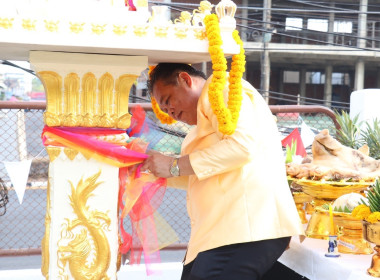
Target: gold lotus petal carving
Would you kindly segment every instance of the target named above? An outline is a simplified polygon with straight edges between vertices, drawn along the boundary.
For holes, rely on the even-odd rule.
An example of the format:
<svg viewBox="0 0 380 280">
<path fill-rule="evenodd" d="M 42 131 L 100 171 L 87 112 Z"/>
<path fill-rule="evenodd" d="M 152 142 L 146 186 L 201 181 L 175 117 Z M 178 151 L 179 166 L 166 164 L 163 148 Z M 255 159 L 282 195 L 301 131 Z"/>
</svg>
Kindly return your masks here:
<svg viewBox="0 0 380 280">
<path fill-rule="evenodd" d="M 93 114 L 88 113 L 83 116 L 80 117 L 82 117 L 81 124 L 82 126 L 87 127 L 95 127 L 97 126 L 97 122 L 96 119 L 95 119 Z"/>
<path fill-rule="evenodd" d="M 76 150 L 69 148 L 64 148 L 64 152 L 66 155 L 71 161 L 75 159 L 75 158 L 79 152 Z"/>
<path fill-rule="evenodd" d="M 130 127 L 131 121 L 131 116 L 128 112 L 128 114 L 126 114 L 120 117 L 119 118 L 117 121 L 117 128 L 126 129 Z"/>
<path fill-rule="evenodd" d="M 47 153 L 48 153 L 50 162 L 52 162 L 59 156 L 61 152 L 61 148 L 59 147 L 46 147 Z"/>
<path fill-rule="evenodd" d="M 88 153 L 82 154 L 84 153 L 80 153 L 87 159 L 85 160 L 90 160 L 92 158 L 92 154 Z"/>
<path fill-rule="evenodd" d="M 51 126 L 51 127 L 55 126 L 59 126 L 61 125 L 61 121 L 60 117 L 53 113 L 47 112 L 46 110 L 43 115 L 44 122 L 47 126 Z"/>
<path fill-rule="evenodd" d="M 114 126 L 114 122 L 111 117 L 108 113 L 101 115 L 99 121 L 100 127 L 107 127 L 109 128 Z"/>
<path fill-rule="evenodd" d="M 62 116 L 62 122 L 63 126 L 73 127 L 81 125 L 80 124 L 80 120 L 77 116 L 72 113 L 65 115 Z"/>
</svg>

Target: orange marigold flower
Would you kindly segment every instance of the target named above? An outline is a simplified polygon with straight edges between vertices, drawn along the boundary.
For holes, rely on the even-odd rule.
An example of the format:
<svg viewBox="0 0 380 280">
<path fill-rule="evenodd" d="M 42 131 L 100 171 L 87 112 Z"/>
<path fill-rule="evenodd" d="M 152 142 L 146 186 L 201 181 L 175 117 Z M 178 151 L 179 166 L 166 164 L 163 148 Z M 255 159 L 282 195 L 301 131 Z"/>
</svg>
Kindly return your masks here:
<svg viewBox="0 0 380 280">
<path fill-rule="evenodd" d="M 371 211 L 369 207 L 363 204 L 361 204 L 354 208 L 354 209 L 351 214 L 354 218 L 360 219 L 363 220 L 367 218 L 371 213 Z"/>
<path fill-rule="evenodd" d="M 376 223 L 376 222 L 380 221 L 380 212 L 374 212 L 370 214 L 366 219 L 368 222 L 372 223 Z"/>
</svg>

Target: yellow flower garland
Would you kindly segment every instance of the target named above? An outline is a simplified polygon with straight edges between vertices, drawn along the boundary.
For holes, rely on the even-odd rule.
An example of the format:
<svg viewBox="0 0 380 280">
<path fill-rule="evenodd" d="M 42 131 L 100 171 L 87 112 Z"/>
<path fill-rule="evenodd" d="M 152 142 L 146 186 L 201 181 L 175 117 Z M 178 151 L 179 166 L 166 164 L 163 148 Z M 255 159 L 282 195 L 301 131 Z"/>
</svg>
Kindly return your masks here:
<svg viewBox="0 0 380 280">
<path fill-rule="evenodd" d="M 209 41 L 209 52 L 211 57 L 213 72 L 213 76 L 209 88 L 208 95 L 212 110 L 217 117 L 219 126 L 218 128 L 221 133 L 228 135 L 233 134 L 236 128 L 241 106 L 242 98 L 242 87 L 241 82 L 242 76 L 245 70 L 245 58 L 243 44 L 240 38 L 237 30 L 233 30 L 233 38 L 240 47 L 240 53 L 232 57 L 231 71 L 229 77 L 229 88 L 227 108 L 224 101 L 223 91 L 226 82 L 225 77 L 226 77 L 227 63 L 221 46 L 223 42 L 220 35 L 220 30 L 218 18 L 214 13 L 206 16 L 204 20 L 206 28 L 207 37 Z M 154 97 L 151 97 L 152 107 L 153 111 L 161 122 L 165 124 L 172 124 L 176 121 L 160 109 Z M 154 68 L 155 67 L 150 67 L 149 74 Z"/>
<path fill-rule="evenodd" d="M 176 122 L 176 120 L 171 117 L 166 113 L 164 112 L 160 109 L 158 104 L 154 97 L 151 97 L 152 109 L 156 116 L 158 120 L 160 120 L 161 123 L 166 124 L 172 124 Z"/>
<path fill-rule="evenodd" d="M 209 52 L 211 57 L 213 72 L 213 76 L 209 88 L 208 94 L 211 107 L 218 120 L 218 128 L 220 132 L 227 135 L 231 135 L 235 132 L 240 111 L 242 99 L 242 87 L 241 82 L 242 76 L 245 70 L 245 58 L 243 44 L 240 38 L 237 30 L 233 30 L 233 38 L 240 47 L 240 53 L 233 56 L 229 78 L 229 88 L 227 108 L 224 101 L 223 90 L 225 86 L 226 80 L 227 61 L 226 60 L 221 46 L 223 42 L 220 35 L 220 30 L 218 18 L 215 14 L 210 14 L 205 17 L 204 22 L 206 27 L 206 31 L 209 42 Z"/>
<path fill-rule="evenodd" d="M 161 123 L 166 124 L 172 124 L 176 122 L 176 120 L 171 117 L 166 113 L 161 110 L 157 102 L 153 96 L 151 96 L 151 99 L 152 109 L 156 116 L 158 120 L 160 120 Z M 150 74 L 153 70 L 156 67 L 154 66 L 149 66 L 148 76 L 150 76 Z"/>
</svg>

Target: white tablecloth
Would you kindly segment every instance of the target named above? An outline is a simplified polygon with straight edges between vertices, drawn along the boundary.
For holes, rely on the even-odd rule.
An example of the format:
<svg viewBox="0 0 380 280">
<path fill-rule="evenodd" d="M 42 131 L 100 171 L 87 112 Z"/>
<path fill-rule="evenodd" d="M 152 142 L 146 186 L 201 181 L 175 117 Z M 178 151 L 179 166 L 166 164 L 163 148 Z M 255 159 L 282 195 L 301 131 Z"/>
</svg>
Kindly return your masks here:
<svg viewBox="0 0 380 280">
<path fill-rule="evenodd" d="M 373 277 L 368 274 L 367 269 L 371 266 L 372 255 L 361 255 L 343 254 L 338 258 L 334 258 L 324 257 L 328 247 L 328 241 L 326 240 L 307 238 L 301 243 L 298 237 L 293 237 L 290 244 L 290 249 L 286 250 L 278 261 L 300 274 L 312 280 L 378 280 L 379 278 Z"/>
</svg>

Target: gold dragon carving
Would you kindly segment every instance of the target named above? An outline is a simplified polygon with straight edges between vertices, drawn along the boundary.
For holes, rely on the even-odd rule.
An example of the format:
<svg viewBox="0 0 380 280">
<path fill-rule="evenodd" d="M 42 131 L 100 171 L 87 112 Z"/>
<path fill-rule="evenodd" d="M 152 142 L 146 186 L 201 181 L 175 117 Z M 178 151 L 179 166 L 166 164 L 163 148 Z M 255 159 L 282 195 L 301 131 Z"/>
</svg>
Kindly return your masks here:
<svg viewBox="0 0 380 280">
<path fill-rule="evenodd" d="M 105 230 L 109 230 L 111 220 L 106 213 L 95 210 L 91 211 L 87 203 L 89 197 L 93 195 L 93 191 L 103 182 L 96 182 L 102 172 L 100 171 L 94 175 L 89 177 L 85 180 L 81 179 L 75 188 L 72 182 L 69 181 L 71 186 L 71 194 L 69 197 L 72 208 L 77 217 L 71 220 L 67 219 L 61 232 L 61 238 L 58 242 L 58 249 L 57 253 L 61 279 L 68 279 L 68 275 L 63 272 L 67 264 L 68 264 L 71 275 L 74 279 L 87 280 L 102 280 L 111 279 L 107 275 L 107 271 L 110 265 L 111 254 L 109 245 Z M 69 239 L 67 245 L 61 244 Z"/>
</svg>

